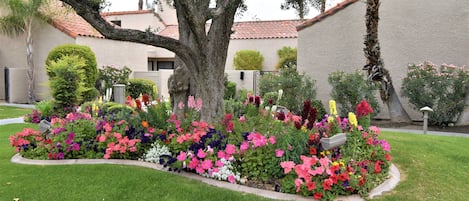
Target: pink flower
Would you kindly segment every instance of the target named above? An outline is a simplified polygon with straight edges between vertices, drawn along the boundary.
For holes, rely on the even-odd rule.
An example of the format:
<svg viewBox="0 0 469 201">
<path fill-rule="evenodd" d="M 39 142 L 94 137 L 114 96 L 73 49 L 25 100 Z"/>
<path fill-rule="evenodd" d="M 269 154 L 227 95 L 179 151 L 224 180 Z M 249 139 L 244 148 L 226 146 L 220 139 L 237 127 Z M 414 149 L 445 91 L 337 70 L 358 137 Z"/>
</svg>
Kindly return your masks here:
<svg viewBox="0 0 469 201">
<path fill-rule="evenodd" d="M 320 159 L 319 160 L 319 161 L 322 167 L 323 166 L 324 167 L 328 167 L 330 161 L 328 157 L 324 157 Z"/>
<path fill-rule="evenodd" d="M 216 166 L 219 167 L 223 167 L 224 166 L 223 162 L 222 162 L 219 160 L 218 159 L 215 163 Z"/>
<path fill-rule="evenodd" d="M 231 176 L 228 176 L 228 181 L 231 183 L 236 183 L 236 180 L 234 176 L 233 175 L 229 175 Z"/>
<path fill-rule="evenodd" d="M 132 152 L 136 152 L 137 150 L 137 148 L 136 147 L 133 147 L 129 148 L 129 151 Z"/>
<path fill-rule="evenodd" d="M 110 154 L 105 154 L 104 157 L 104 159 L 109 159 L 110 158 Z"/>
<path fill-rule="evenodd" d="M 208 169 L 212 168 L 213 164 L 212 166 L 212 160 L 206 159 L 208 160 L 204 160 L 202 163 L 202 165 L 201 165 L 204 170 L 208 170 Z"/>
<path fill-rule="evenodd" d="M 201 158 L 205 158 L 206 156 L 206 152 L 205 152 L 201 149 L 199 149 L 197 155 L 197 157 Z"/>
<path fill-rule="evenodd" d="M 119 133 L 115 132 L 113 133 L 114 137 L 118 138 L 116 139 L 118 140 L 122 139 L 122 135 Z"/>
<path fill-rule="evenodd" d="M 226 156 L 225 151 L 220 151 L 217 153 L 217 157 L 220 158 L 225 158 Z"/>
<path fill-rule="evenodd" d="M 184 103 L 180 102 L 179 101 L 178 107 L 179 109 L 183 109 L 185 107 Z"/>
<path fill-rule="evenodd" d="M 237 148 L 233 145 L 232 144 L 228 144 L 225 149 L 226 154 L 231 155 L 234 153 L 235 153 L 236 149 Z"/>
<path fill-rule="evenodd" d="M 299 192 L 301 188 L 301 186 L 303 182 L 300 178 L 296 178 L 298 179 L 295 179 L 296 192 Z"/>
<path fill-rule="evenodd" d="M 284 153 L 284 150 L 278 149 L 275 150 L 276 156 L 277 157 L 282 157 Z"/>
<path fill-rule="evenodd" d="M 200 166 L 198 166 L 195 168 L 197 173 L 200 174 L 202 174 L 206 171 L 201 167 L 203 166 L 198 165 Z"/>
<path fill-rule="evenodd" d="M 295 168 L 295 163 L 292 161 L 283 161 L 285 162 L 281 162 L 280 165 L 284 170 L 284 173 L 287 174 L 293 169 L 294 166 Z"/>
<path fill-rule="evenodd" d="M 373 132 L 374 132 L 375 135 L 379 135 L 380 133 L 380 128 L 375 126 L 370 126 L 369 129 Z"/>
<path fill-rule="evenodd" d="M 247 141 L 243 141 L 243 142 L 240 146 L 240 150 L 243 151 L 247 150 L 249 147 L 249 142 Z"/>
<path fill-rule="evenodd" d="M 367 138 L 366 142 L 369 146 L 370 145 L 373 143 L 373 138 Z"/>
<path fill-rule="evenodd" d="M 384 151 L 390 151 L 391 148 L 389 144 L 386 140 L 382 140 L 381 139 L 380 144 Z"/>
<path fill-rule="evenodd" d="M 293 148 L 289 143 L 288 148 L 288 150 L 291 151 L 293 150 Z"/>
<path fill-rule="evenodd" d="M 367 138 L 368 136 L 368 132 L 363 132 L 362 135 L 363 138 Z"/>
<path fill-rule="evenodd" d="M 184 151 L 180 151 L 180 153 L 177 157 L 178 162 L 179 161 L 183 161 L 186 160 L 187 156 L 187 155 Z"/>
<path fill-rule="evenodd" d="M 243 123 L 244 123 L 246 119 L 245 120 L 245 116 L 241 116 L 239 119 L 240 122 Z"/>
<path fill-rule="evenodd" d="M 194 157 L 194 159 L 193 157 L 189 164 L 189 168 L 191 169 L 195 169 L 198 165 L 199 164 L 199 160 L 198 159 Z"/>
<path fill-rule="evenodd" d="M 196 102 L 196 106 L 195 109 L 197 112 L 200 111 L 203 105 L 203 102 L 201 98 L 198 98 Z"/>
<path fill-rule="evenodd" d="M 75 142 L 72 146 L 72 150 L 75 151 L 81 150 L 80 149 L 80 144 L 76 143 Z"/>
<path fill-rule="evenodd" d="M 195 96 L 189 96 L 188 99 L 188 108 L 192 109 L 196 107 L 196 103 L 194 97 Z"/>
<path fill-rule="evenodd" d="M 276 137 L 275 136 L 271 136 L 271 138 L 270 136 L 268 140 L 270 144 L 274 145 L 276 142 Z"/>
</svg>

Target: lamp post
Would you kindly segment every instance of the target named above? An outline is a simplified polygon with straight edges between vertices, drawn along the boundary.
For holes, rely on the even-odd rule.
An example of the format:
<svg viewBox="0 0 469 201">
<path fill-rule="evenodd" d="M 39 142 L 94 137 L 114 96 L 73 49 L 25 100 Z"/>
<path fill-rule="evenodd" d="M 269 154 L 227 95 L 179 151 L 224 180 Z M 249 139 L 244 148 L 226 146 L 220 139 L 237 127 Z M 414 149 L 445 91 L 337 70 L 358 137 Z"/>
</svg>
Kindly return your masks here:
<svg viewBox="0 0 469 201">
<path fill-rule="evenodd" d="M 420 111 L 423 112 L 423 117 L 424 121 L 423 128 L 423 133 L 426 134 L 428 129 L 428 112 L 433 112 L 433 111 L 430 107 L 426 106 L 422 108 L 421 107 Z"/>
</svg>

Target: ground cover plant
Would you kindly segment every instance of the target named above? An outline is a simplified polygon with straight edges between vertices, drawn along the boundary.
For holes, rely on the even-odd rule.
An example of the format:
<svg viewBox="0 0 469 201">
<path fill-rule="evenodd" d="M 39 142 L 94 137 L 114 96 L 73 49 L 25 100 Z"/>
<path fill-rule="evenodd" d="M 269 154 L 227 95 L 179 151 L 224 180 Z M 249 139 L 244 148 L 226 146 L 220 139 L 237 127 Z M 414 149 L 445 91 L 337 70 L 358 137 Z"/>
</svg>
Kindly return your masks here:
<svg viewBox="0 0 469 201">
<path fill-rule="evenodd" d="M 14 118 L 21 117 L 27 114 L 31 113 L 32 109 L 25 108 L 21 108 L 9 106 L 0 106 L 0 119 Z"/>
<path fill-rule="evenodd" d="M 50 133 L 43 134 L 33 129 L 26 129 L 9 137 L 10 144 L 26 158 L 56 160 L 74 158 L 112 158 L 141 160 L 160 163 L 172 171 L 188 171 L 207 177 L 290 193 L 296 193 L 324 200 L 331 200 L 339 195 L 358 194 L 366 196 L 368 192 L 386 178 L 391 159 L 389 143 L 379 138 L 379 128 L 368 125 L 371 108 L 357 106 L 358 121 L 354 113 L 349 113 L 347 118 L 338 117 L 334 100 L 329 103 L 330 112 L 322 121 L 316 122 L 317 109 L 311 106 L 311 101 L 305 101 L 301 116 L 290 113 L 276 112 L 260 107 L 262 101 L 260 97 L 249 96 L 244 104 L 245 112 L 241 117 L 228 114 L 218 123 L 213 125 L 198 120 L 203 101 L 190 96 L 188 103 L 179 103 L 177 107 L 189 109 L 183 117 L 169 114 L 167 104 L 158 101 L 153 102 L 148 95 L 143 95 L 141 99 L 134 100 L 129 97 L 125 106 L 115 104 L 107 108 L 101 103 L 93 103 L 90 107 L 82 108 L 85 112 L 72 112 L 64 118 L 52 118 Z M 341 146 L 325 150 L 321 139 L 331 137 L 340 133 L 346 133 L 348 142 Z M 367 118 L 363 126 L 357 122 Z"/>
</svg>

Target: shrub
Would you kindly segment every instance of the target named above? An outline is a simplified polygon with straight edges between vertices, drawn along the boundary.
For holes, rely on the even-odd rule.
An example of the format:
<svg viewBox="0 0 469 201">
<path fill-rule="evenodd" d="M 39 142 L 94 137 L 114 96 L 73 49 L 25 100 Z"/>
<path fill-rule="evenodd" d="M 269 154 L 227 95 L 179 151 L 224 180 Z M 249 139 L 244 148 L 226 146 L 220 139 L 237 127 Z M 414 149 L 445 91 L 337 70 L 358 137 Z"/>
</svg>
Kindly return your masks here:
<svg viewBox="0 0 469 201">
<path fill-rule="evenodd" d="M 43 117 L 51 117 L 53 115 L 54 111 L 54 101 L 52 100 L 44 100 L 39 102 L 38 101 L 35 105 L 35 108 L 41 112 Z"/>
<path fill-rule="evenodd" d="M 277 69 L 284 68 L 288 68 L 295 67 L 297 64 L 297 48 L 287 47 L 289 46 L 284 46 L 283 48 L 278 50 L 277 53 L 279 57 L 279 59 L 275 67 Z"/>
<path fill-rule="evenodd" d="M 114 84 L 122 84 L 127 85 L 128 80 L 129 76 L 132 72 L 133 71 L 129 68 L 125 66 L 119 69 L 111 66 L 103 66 L 103 68 L 98 69 L 98 76 L 95 87 L 96 87 L 101 95 L 105 95 L 106 89 L 111 88 L 112 88 Z"/>
<path fill-rule="evenodd" d="M 303 105 L 303 101 L 308 99 L 313 100 L 316 95 L 316 91 L 314 81 L 309 77 L 304 74 L 301 74 L 297 72 L 296 68 L 285 68 L 281 69 L 279 74 L 267 74 L 263 76 L 260 80 L 259 88 L 261 97 L 262 96 L 269 92 L 276 92 L 281 89 L 283 90 L 283 94 L 277 104 L 286 107 L 291 111 L 297 114 L 299 114 Z"/>
<path fill-rule="evenodd" d="M 126 88 L 126 93 L 133 98 L 137 98 L 138 97 L 142 94 L 148 94 L 150 97 L 155 98 L 157 94 L 155 94 L 155 92 L 156 84 L 152 81 L 147 79 L 139 78 L 133 78 L 135 79 L 130 79 L 128 80 L 128 84 Z"/>
<path fill-rule="evenodd" d="M 376 116 L 380 111 L 379 104 L 378 100 L 375 95 L 375 91 L 379 88 L 372 83 L 367 82 L 364 76 L 359 70 L 351 73 L 346 73 L 343 71 L 339 71 L 333 72 L 329 74 L 328 81 L 332 87 L 332 91 L 330 93 L 331 96 L 340 106 L 339 116 L 347 116 L 347 113 L 351 111 L 355 111 L 355 107 L 363 100 L 366 100 L 371 106 L 375 112 L 371 114 Z"/>
<path fill-rule="evenodd" d="M 80 45 L 72 44 L 66 44 L 56 47 L 50 51 L 46 60 L 46 66 L 51 65 L 51 62 L 56 62 L 65 56 L 69 56 L 74 55 L 84 59 L 84 65 L 77 66 L 77 70 L 82 72 L 84 75 L 79 79 L 83 87 L 80 92 L 80 101 L 89 101 L 97 97 L 98 93 L 94 88 L 98 74 L 97 69 L 97 64 L 95 55 L 89 47 Z M 51 76 L 49 71 L 47 71 L 50 77 Z"/>
<path fill-rule="evenodd" d="M 77 106 L 79 102 L 79 94 L 80 82 L 79 84 L 80 76 L 80 72 L 76 71 L 85 64 L 84 59 L 75 56 L 65 56 L 57 61 L 52 61 L 47 67 L 50 76 L 49 80 L 50 80 L 51 93 L 54 98 L 55 107 L 55 111 L 60 114 L 63 115 L 69 112 L 73 111 L 73 107 Z"/>
<path fill-rule="evenodd" d="M 224 99 L 231 99 L 235 97 L 236 93 L 236 83 L 234 82 L 228 81 L 226 82 L 225 83 L 225 88 Z"/>
<path fill-rule="evenodd" d="M 440 67 L 430 62 L 425 62 L 421 64 L 410 64 L 408 67 L 407 77 L 404 78 L 401 89 L 402 96 L 409 98 L 409 102 L 414 106 L 414 109 L 418 110 L 423 107 L 428 106 L 432 108 L 434 112 L 429 113 L 429 123 L 432 125 L 446 125 L 457 120 L 457 119 L 464 109 L 465 102 L 465 98 L 469 89 L 469 74 L 464 68 L 453 65 L 442 64 Z"/>
<path fill-rule="evenodd" d="M 259 51 L 251 50 L 241 50 L 237 52 L 236 53 L 234 57 L 234 66 L 236 70 L 262 70 L 263 66 L 264 57 L 262 55 Z"/>
</svg>

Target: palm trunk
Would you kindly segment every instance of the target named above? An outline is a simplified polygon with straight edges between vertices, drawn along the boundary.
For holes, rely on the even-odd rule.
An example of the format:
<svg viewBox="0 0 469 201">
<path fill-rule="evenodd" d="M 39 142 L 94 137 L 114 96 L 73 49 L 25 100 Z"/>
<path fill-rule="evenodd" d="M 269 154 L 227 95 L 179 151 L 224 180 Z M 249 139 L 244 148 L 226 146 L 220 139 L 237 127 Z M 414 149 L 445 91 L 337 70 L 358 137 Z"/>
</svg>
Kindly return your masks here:
<svg viewBox="0 0 469 201">
<path fill-rule="evenodd" d="M 384 63 L 380 54 L 380 46 L 378 36 L 379 8 L 380 4 L 380 0 L 367 0 L 366 21 L 366 33 L 364 42 L 365 46 L 364 50 L 367 63 L 363 69 L 368 71 L 368 78 L 381 84 L 380 93 L 382 101 L 387 105 L 389 112 L 391 122 L 409 122 L 412 120 L 404 109 L 394 88 L 390 74 L 388 70 L 384 68 Z"/>
<path fill-rule="evenodd" d="M 33 55 L 33 47 L 32 28 L 33 19 L 31 18 L 28 22 L 29 27 L 27 29 L 26 44 L 27 62 L 28 68 L 27 72 L 28 82 L 28 103 L 30 103 L 31 104 L 35 102 L 35 69 Z"/>
</svg>

